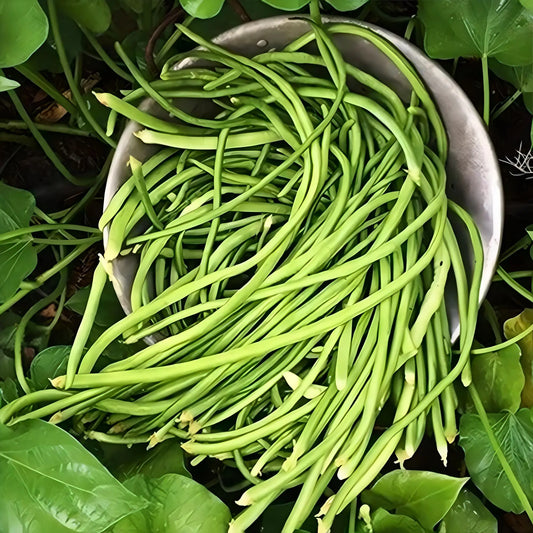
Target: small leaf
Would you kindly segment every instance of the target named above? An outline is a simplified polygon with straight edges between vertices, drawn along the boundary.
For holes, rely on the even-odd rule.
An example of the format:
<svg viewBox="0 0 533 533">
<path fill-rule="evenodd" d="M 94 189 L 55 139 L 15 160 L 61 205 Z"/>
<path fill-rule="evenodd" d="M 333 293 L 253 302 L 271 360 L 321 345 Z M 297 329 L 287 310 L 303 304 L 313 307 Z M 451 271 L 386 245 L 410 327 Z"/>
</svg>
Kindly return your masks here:
<svg viewBox="0 0 533 533">
<path fill-rule="evenodd" d="M 515 0 L 453 0 L 419 0 L 419 16 L 425 27 L 424 47 L 427 53 L 433 58 L 446 59 L 461 57 L 493 57 L 507 65 L 525 65 L 533 62 L 533 48 L 530 43 L 533 32 L 533 15 Z"/>
<path fill-rule="evenodd" d="M 213 494 L 203 486 L 191 479 L 177 474 L 167 474 L 158 478 L 148 478 L 138 475 L 127 480 L 124 485 L 127 489 L 152 503 L 146 510 L 127 517 L 120 522 L 112 529 L 112 533 L 189 533 L 226 533 L 231 516 L 229 509 Z"/>
<path fill-rule="evenodd" d="M 218 14 L 223 6 L 224 0 L 181 0 L 181 4 L 183 8 L 190 15 L 202 19 L 212 18 Z"/>
<path fill-rule="evenodd" d="M 485 430 L 478 415 L 472 414 L 466 414 L 461 417 L 460 424 L 460 438 L 459 443 L 465 453 L 465 462 L 469 473 L 474 483 L 492 503 L 503 510 L 519 514 L 523 512 L 524 508 L 517 498 L 512 486 L 495 454 Z M 531 502 L 533 503 L 533 486 L 531 482 L 531 458 L 533 454 L 533 423 L 529 409 L 521 409 L 516 414 L 508 413 L 488 414 L 489 421 L 497 440 L 519 483 Z"/>
<path fill-rule="evenodd" d="M 300 9 L 309 4 L 310 0 L 262 0 L 267 4 L 275 8 L 287 11 L 295 11 Z"/>
<path fill-rule="evenodd" d="M 0 0 L 0 68 L 15 66 L 25 62 L 44 42 L 48 34 L 48 20 L 37 0 Z"/>
<path fill-rule="evenodd" d="M 334 8 L 339 11 L 349 11 L 357 9 L 362 6 L 366 4 L 369 0 L 327 0 L 328 3 Z"/>
<path fill-rule="evenodd" d="M 20 392 L 17 383 L 14 379 L 8 377 L 8 378 L 1 382 L 0 383 L 0 406 L 4 405 L 20 397 Z"/>
<path fill-rule="evenodd" d="M 55 346 L 49 347 L 38 353 L 32 361 L 30 368 L 30 378 L 35 390 L 49 389 L 51 385 L 49 380 L 66 373 L 67 362 L 71 349 L 69 344 L 64 346 Z"/>
<path fill-rule="evenodd" d="M 511 67 L 503 64 L 495 60 L 490 62 L 490 69 L 499 77 L 509 82 L 522 92 L 524 102 L 530 113 L 533 113 L 533 63 L 528 65 L 523 66 Z"/>
<path fill-rule="evenodd" d="M 0 233 L 21 227 L 25 227 L 29 225 L 30 220 L 35 208 L 35 198 L 29 191 L 9 186 L 0 181 L 0 214 L 4 216 L 0 218 Z"/>
<path fill-rule="evenodd" d="M 394 510 L 399 514 L 405 515 L 414 519 L 427 529 L 432 529 L 443 517 L 448 511 L 457 497 L 460 490 L 469 478 L 457 478 L 426 471 L 404 470 L 395 470 L 386 474 L 375 483 L 373 487 L 362 494 L 362 501 L 374 509 L 382 508 L 386 510 Z"/>
<path fill-rule="evenodd" d="M 37 264 L 37 254 L 30 241 L 26 241 L 0 245 L 0 263 L 1 267 L 0 286 L 0 302 L 4 302 L 14 295 L 21 283 L 35 268 Z"/>
<path fill-rule="evenodd" d="M 533 332 L 517 342 L 521 350 L 521 355 L 520 362 L 525 378 L 525 382 L 521 394 L 521 407 L 533 407 Z M 516 317 L 511 318 L 504 323 L 504 333 L 507 338 L 511 338 L 522 332 L 533 324 L 533 309 L 526 309 Z"/>
<path fill-rule="evenodd" d="M 111 283 L 107 282 L 102 293 L 99 304 L 97 314 L 95 318 L 95 324 L 106 328 L 114 324 L 124 317 L 124 312 L 118 300 Z M 66 303 L 67 308 L 81 315 L 84 313 L 87 303 L 90 290 L 90 286 L 78 290 Z"/>
<path fill-rule="evenodd" d="M 56 0 L 58 8 L 75 21 L 82 26 L 95 33 L 103 33 L 109 28 L 111 21 L 111 11 L 106 0 Z"/>
<path fill-rule="evenodd" d="M 520 364 L 521 350 L 516 343 L 502 350 L 473 356 L 471 360 L 472 378 L 480 397 L 487 412 L 497 412 L 507 410 L 515 413 L 520 406 L 522 390 L 525 382 L 524 373 Z"/>
<path fill-rule="evenodd" d="M 20 85 L 17 81 L 9 79 L 3 76 L 0 76 L 0 92 L 16 89 L 16 88 L 20 87 Z"/>
<path fill-rule="evenodd" d="M 62 429 L 40 420 L 28 420 L 10 427 L 0 426 L 0 525 L 0 531 L 21 531 L 33 533 L 46 532 L 67 532 L 92 533 L 105 530 L 124 517 L 145 507 L 145 501 L 127 490 L 78 442 Z"/>
<path fill-rule="evenodd" d="M 385 510 L 380 508 L 376 512 L 372 514 L 372 529 L 373 533 L 425 533 L 424 528 L 417 522 L 411 518 L 404 515 L 392 514 Z"/>
<path fill-rule="evenodd" d="M 138 446 L 127 451 L 129 457 L 128 461 L 122 463 L 117 469 L 111 470 L 117 478 L 122 481 L 140 473 L 147 478 L 157 478 L 170 473 L 179 474 L 188 477 L 192 477 L 185 466 L 183 449 L 175 439 L 170 439 L 159 444 L 147 452 L 145 445 Z M 120 453 L 124 456 L 125 452 L 123 449 Z"/>
<path fill-rule="evenodd" d="M 439 529 L 439 533 L 463 533 L 467 532 L 484 533 L 497 533 L 498 529 L 498 524 L 496 519 L 484 505 L 479 498 L 467 489 L 462 489 L 455 502 L 442 521 Z"/>
</svg>

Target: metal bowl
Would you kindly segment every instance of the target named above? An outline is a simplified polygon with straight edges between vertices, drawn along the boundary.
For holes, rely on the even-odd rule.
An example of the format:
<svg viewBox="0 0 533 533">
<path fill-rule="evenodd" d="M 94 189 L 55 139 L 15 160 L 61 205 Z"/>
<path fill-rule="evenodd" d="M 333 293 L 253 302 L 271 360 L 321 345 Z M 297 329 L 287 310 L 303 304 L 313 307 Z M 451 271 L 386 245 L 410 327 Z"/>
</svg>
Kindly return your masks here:
<svg viewBox="0 0 533 533">
<path fill-rule="evenodd" d="M 324 22 L 344 22 L 371 28 L 398 48 L 414 66 L 430 91 L 441 114 L 449 138 L 449 154 L 446 168 L 448 177 L 447 192 L 450 197 L 469 212 L 479 229 L 483 243 L 484 261 L 480 301 L 485 297 L 495 270 L 501 241 L 503 217 L 503 193 L 497 158 L 484 124 L 471 102 L 454 80 L 438 65 L 412 44 L 397 35 L 372 24 L 342 17 L 323 17 Z M 273 49 L 280 49 L 309 30 L 309 25 L 304 19 L 287 16 L 278 16 L 246 23 L 223 33 L 212 40 L 223 47 L 249 57 Z M 360 37 L 345 35 L 334 35 L 334 41 L 349 62 L 367 71 L 393 88 L 404 101 L 408 101 L 410 93 L 408 81 L 390 60 L 372 44 Z M 143 127 L 131 121 L 122 134 L 110 168 L 105 191 L 104 209 L 129 175 L 127 163 L 131 154 L 142 162 L 161 148 L 144 144 L 132 134 Z M 137 264 L 136 257 L 127 256 L 114 259 L 115 290 L 126 313 L 131 312 L 129 295 Z M 451 290 L 447 293 L 447 303 L 452 339 L 457 339 L 459 332 L 459 318 L 455 296 Z M 464 246 L 466 262 L 472 264 L 472 254 L 464 231 L 459 226 L 456 232 L 459 240 Z M 150 98 L 141 103 L 142 109 L 155 115 L 164 116 L 160 107 Z M 198 101 L 181 99 L 179 104 L 191 114 L 199 110 Z M 197 60 L 185 59 L 173 68 L 177 69 L 191 67 Z M 107 231 L 104 231 L 104 247 L 107 241 Z"/>
</svg>

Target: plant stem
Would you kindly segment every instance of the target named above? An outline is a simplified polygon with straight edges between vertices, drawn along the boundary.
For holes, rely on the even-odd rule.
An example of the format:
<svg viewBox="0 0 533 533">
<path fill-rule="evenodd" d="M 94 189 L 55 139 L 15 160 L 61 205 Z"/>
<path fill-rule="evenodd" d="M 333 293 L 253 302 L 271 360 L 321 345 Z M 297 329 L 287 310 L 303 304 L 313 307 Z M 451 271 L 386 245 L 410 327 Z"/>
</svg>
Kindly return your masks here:
<svg viewBox="0 0 533 533">
<path fill-rule="evenodd" d="M 28 113 L 22 104 L 15 91 L 11 90 L 7 92 L 20 116 L 46 155 L 54 165 L 59 172 L 69 181 L 73 184 L 79 186 L 85 186 L 94 182 L 92 179 L 80 179 L 73 176 L 60 160 L 43 136 L 32 121 Z M 0 75 L 3 74 L 2 69 L 0 69 Z"/>
<path fill-rule="evenodd" d="M 486 54 L 483 54 L 481 58 L 482 69 L 483 85 L 483 117 L 484 121 L 487 126 L 489 125 L 490 117 L 490 87 L 488 65 L 488 58 Z"/>
<path fill-rule="evenodd" d="M 515 93 L 505 100 L 503 104 L 495 111 L 492 118 L 494 120 L 500 116 L 510 105 L 512 105 L 515 100 L 522 94 L 522 90 L 517 90 Z"/>
<path fill-rule="evenodd" d="M 22 64 L 14 68 L 30 81 L 46 93 L 69 112 L 73 115 L 78 115 L 78 110 L 74 104 L 61 93 L 47 80 L 40 74 L 32 69 L 26 64 Z"/>
<path fill-rule="evenodd" d="M 501 279 L 505 282 L 514 290 L 522 296 L 531 302 L 533 302 L 533 294 L 522 286 L 522 285 L 513 279 L 502 267 L 498 267 L 497 272 Z"/>
<path fill-rule="evenodd" d="M 105 63 L 111 70 L 128 82 L 133 83 L 133 77 L 123 70 L 107 53 L 97 40 L 92 33 L 82 26 L 80 25 L 79 27 L 87 39 L 98 55 Z"/>
<path fill-rule="evenodd" d="M 474 385 L 472 383 L 468 388 L 470 394 L 479 417 L 482 424 L 493 449 L 512 487 L 530 520 L 533 521 L 533 509 L 528 499 L 514 473 L 493 431 L 485 409 Z"/>
<path fill-rule="evenodd" d="M 42 124 L 33 122 L 36 129 L 43 131 L 80 136 L 91 136 L 90 132 L 76 128 L 70 127 L 64 124 Z M 0 129 L 28 130 L 28 126 L 27 123 L 21 120 L 10 120 L 6 121 L 0 121 Z"/>
<path fill-rule="evenodd" d="M 59 59 L 74 99 L 84 117 L 94 130 L 101 138 L 105 142 L 114 149 L 117 143 L 106 135 L 104 131 L 91 114 L 83 98 L 77 85 L 70 67 L 59 29 L 55 0 L 48 0 L 49 15 L 50 25 L 55 42 Z"/>
<path fill-rule="evenodd" d="M 528 247 L 531 243 L 531 239 L 528 234 L 520 239 L 503 253 L 501 254 L 499 259 L 500 263 L 507 259 L 513 255 L 517 252 Z"/>
</svg>

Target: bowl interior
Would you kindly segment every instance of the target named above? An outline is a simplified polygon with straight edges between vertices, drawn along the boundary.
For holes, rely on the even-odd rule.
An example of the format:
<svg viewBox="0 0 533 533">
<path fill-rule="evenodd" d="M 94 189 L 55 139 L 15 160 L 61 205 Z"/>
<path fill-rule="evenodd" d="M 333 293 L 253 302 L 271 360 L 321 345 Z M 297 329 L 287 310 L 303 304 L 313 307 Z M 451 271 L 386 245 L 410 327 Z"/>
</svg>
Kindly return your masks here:
<svg viewBox="0 0 533 533">
<path fill-rule="evenodd" d="M 495 270 L 501 241 L 503 212 L 503 193 L 496 155 L 482 120 L 464 92 L 444 70 L 413 45 L 399 36 L 373 25 L 341 17 L 323 17 L 324 22 L 345 22 L 369 27 L 393 43 L 414 66 L 430 91 L 440 112 L 448 135 L 449 149 L 447 164 L 447 195 L 473 216 L 480 232 L 485 256 L 481 288 L 480 301 L 484 298 Z M 245 56 L 251 56 L 273 49 L 280 49 L 310 29 L 306 20 L 280 16 L 243 24 L 218 36 L 213 42 Z M 335 35 L 333 39 L 347 61 L 365 70 L 394 89 L 404 101 L 408 101 L 410 93 L 408 81 L 393 63 L 371 43 L 357 36 Z M 143 162 L 160 148 L 143 143 L 132 134 L 143 128 L 138 124 L 130 121 L 121 137 L 110 170 L 105 191 L 104 209 L 128 176 L 127 164 L 130 154 Z M 129 295 L 137 264 L 135 257 L 127 256 L 114 259 L 115 288 L 121 304 L 127 313 L 131 312 Z M 452 339 L 457 339 L 459 331 L 459 319 L 454 291 L 449 290 L 446 296 Z M 181 98 L 178 105 L 191 114 L 206 115 L 205 102 Z M 457 225 L 456 234 L 464 251 L 467 264 L 471 270 L 472 254 L 463 227 Z M 142 110 L 170 119 L 153 100 L 147 99 L 141 105 Z M 176 70 L 199 64 L 196 60 L 186 59 L 175 65 Z M 104 247 L 108 237 L 104 231 Z"/>
</svg>

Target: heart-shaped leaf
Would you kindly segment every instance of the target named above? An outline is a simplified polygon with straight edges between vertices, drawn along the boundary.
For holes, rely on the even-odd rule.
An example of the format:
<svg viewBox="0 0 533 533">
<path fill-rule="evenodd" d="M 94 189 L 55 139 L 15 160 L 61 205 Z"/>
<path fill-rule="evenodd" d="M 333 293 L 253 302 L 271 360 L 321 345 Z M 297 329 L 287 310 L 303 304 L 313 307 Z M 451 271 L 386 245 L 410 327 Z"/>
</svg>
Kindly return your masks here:
<svg viewBox="0 0 533 533">
<path fill-rule="evenodd" d="M 0 531 L 22 531 L 30 533 L 47 532 L 67 532 L 92 533 L 105 530 L 124 517 L 145 507 L 146 502 L 123 487 L 84 447 L 65 431 L 42 420 L 28 420 L 10 427 L 0 426 L 0 522 Z"/>
<path fill-rule="evenodd" d="M 427 53 L 433 58 L 448 59 L 460 57 L 493 57 L 507 65 L 525 65 L 533 62 L 533 49 L 531 38 L 533 34 L 533 14 L 515 0 L 454 0 L 419 0 L 419 16 L 425 27 L 424 45 Z"/>
<path fill-rule="evenodd" d="M 37 0 L 0 0 L 0 68 L 15 66 L 25 62 L 44 42 L 48 34 L 48 20 Z"/>
<path fill-rule="evenodd" d="M 409 516 L 427 529 L 432 529 L 446 514 L 456 499 L 459 492 L 468 479 L 452 477 L 427 471 L 403 470 L 395 470 L 386 474 L 375 483 L 373 487 L 362 494 L 362 501 L 374 509 L 382 508 L 389 511 L 394 510 L 399 514 Z"/>
<path fill-rule="evenodd" d="M 45 389 L 50 387 L 50 380 L 58 376 L 66 373 L 67 362 L 71 349 L 70 345 L 52 346 L 45 349 L 38 353 L 32 361 L 30 368 L 30 379 L 35 390 Z"/>
<path fill-rule="evenodd" d="M 469 473 L 474 483 L 492 503 L 503 510 L 520 514 L 525 509 L 516 496 L 515 492 L 508 478 L 503 472 L 500 462 L 496 456 L 487 434 L 478 415 L 468 413 L 462 416 L 460 422 L 460 438 L 459 443 L 465 453 L 465 462 Z M 533 423 L 530 409 L 521 409 L 516 414 L 510 413 L 488 414 L 489 422 L 493 432 L 522 489 L 528 497 L 529 501 L 533 503 L 533 486 L 531 482 L 531 458 L 533 454 Z"/>
<path fill-rule="evenodd" d="M 100 33 L 104 32 L 109 28 L 111 21 L 111 11 L 106 0 L 56 0 L 57 6 L 60 10 L 78 23 L 94 33 Z"/>
</svg>

